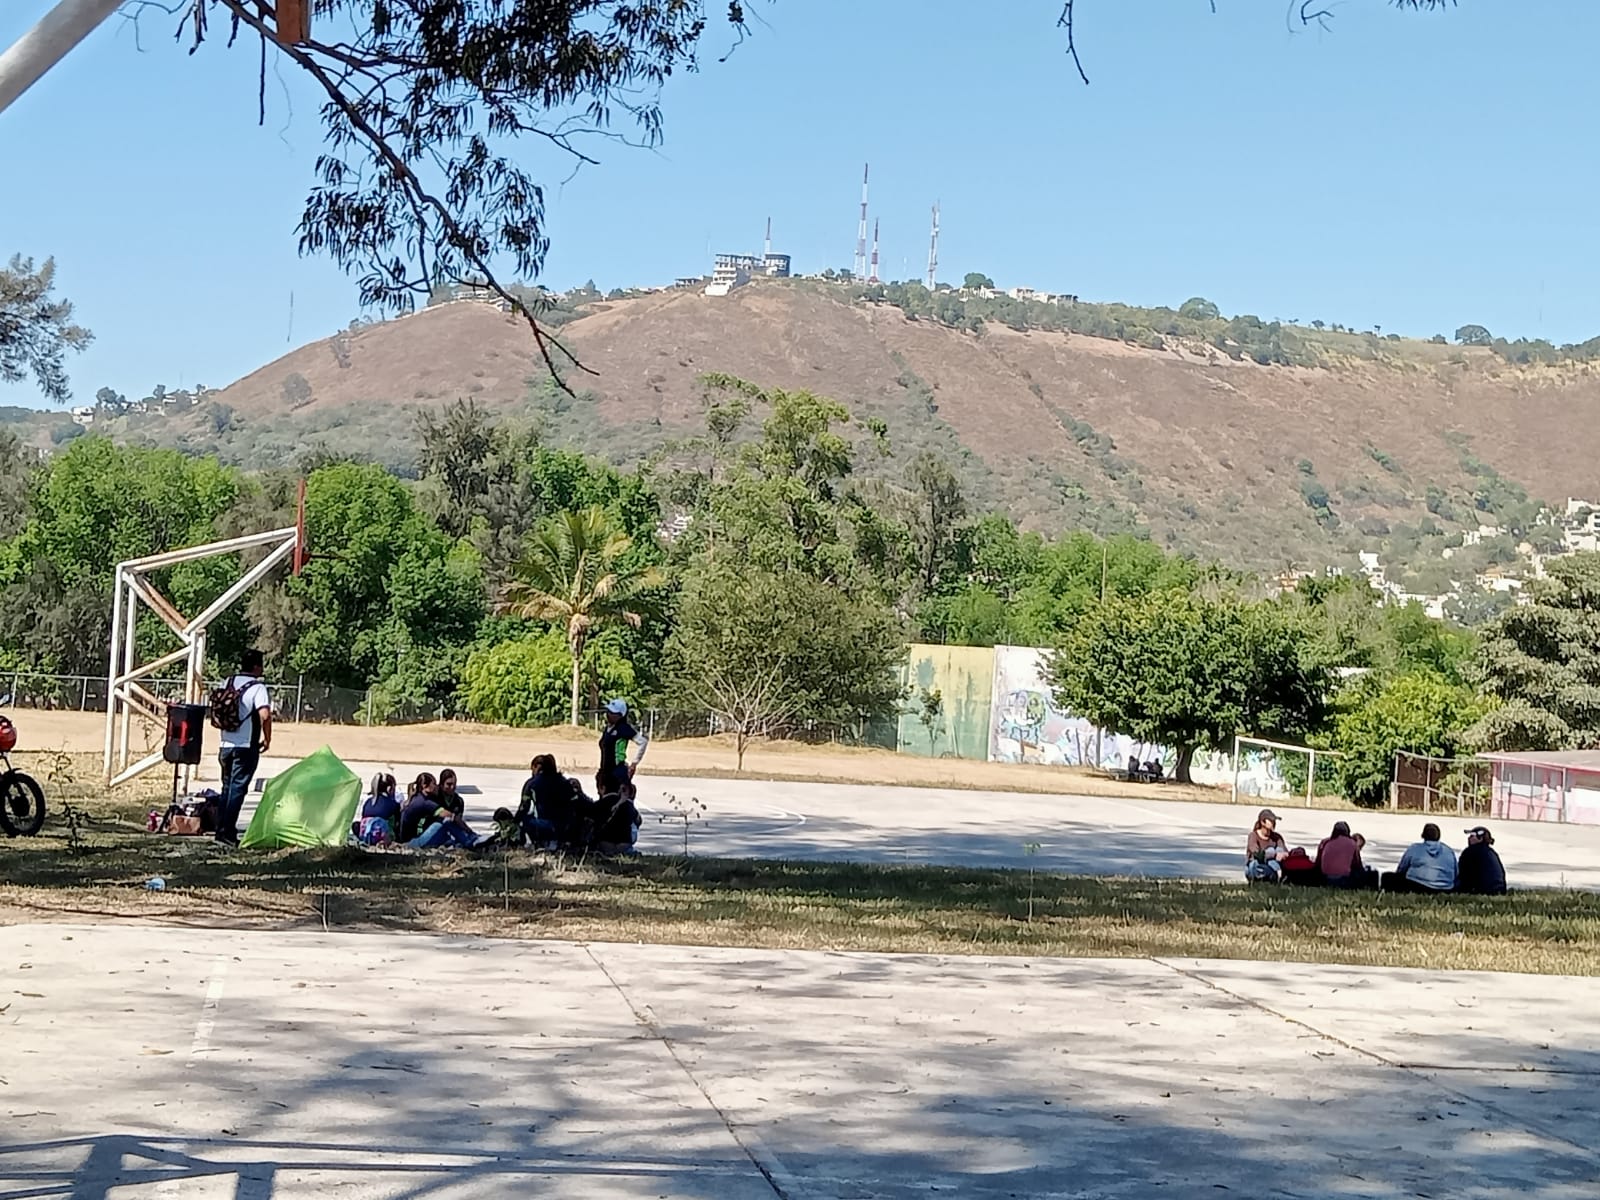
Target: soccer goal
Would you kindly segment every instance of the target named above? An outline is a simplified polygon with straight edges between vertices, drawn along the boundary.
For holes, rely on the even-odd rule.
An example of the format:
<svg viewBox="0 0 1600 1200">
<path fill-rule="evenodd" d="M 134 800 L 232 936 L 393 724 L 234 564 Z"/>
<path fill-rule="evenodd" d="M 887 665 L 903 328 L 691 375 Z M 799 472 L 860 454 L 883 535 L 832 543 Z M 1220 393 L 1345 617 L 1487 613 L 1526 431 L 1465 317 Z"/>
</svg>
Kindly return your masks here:
<svg viewBox="0 0 1600 1200">
<path fill-rule="evenodd" d="M 1237 803 L 1241 797 L 1285 800 L 1302 795 L 1306 808 L 1314 805 L 1318 764 L 1325 764 L 1332 752 L 1307 746 L 1284 743 L 1236 734 L 1233 742 L 1232 763 L 1232 800 Z"/>
</svg>

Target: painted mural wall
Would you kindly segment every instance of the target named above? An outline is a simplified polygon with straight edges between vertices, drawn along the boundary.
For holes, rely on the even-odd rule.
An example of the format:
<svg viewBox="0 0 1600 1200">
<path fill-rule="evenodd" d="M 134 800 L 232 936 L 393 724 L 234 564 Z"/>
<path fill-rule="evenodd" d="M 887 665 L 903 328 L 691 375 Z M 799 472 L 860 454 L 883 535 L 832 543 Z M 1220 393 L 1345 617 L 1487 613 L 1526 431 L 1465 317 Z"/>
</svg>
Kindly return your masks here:
<svg viewBox="0 0 1600 1200">
<path fill-rule="evenodd" d="M 1057 708 L 1045 677 L 1046 652 L 1035 648 L 1002 646 L 994 648 L 993 693 L 988 759 L 997 762 L 1113 768 L 1125 767 L 1130 756 L 1137 756 L 1141 762 L 1159 758 L 1169 770 L 1174 758 L 1153 745 L 1097 729 L 1087 720 Z"/>
<path fill-rule="evenodd" d="M 914 644 L 910 649 L 902 680 L 909 694 L 898 723 L 897 742 L 900 752 L 929 757 L 950 757 L 982 760 L 987 757 L 992 704 L 994 652 L 991 648 Z M 922 722 L 923 699 L 937 690 L 940 706 L 929 725 Z"/>
</svg>

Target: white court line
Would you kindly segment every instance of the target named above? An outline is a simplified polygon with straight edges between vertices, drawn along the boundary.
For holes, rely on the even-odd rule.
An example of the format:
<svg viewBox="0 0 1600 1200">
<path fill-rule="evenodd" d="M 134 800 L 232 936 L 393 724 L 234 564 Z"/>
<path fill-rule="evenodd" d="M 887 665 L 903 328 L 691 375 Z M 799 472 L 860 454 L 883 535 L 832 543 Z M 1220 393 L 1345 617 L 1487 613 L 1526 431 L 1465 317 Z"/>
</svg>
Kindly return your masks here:
<svg viewBox="0 0 1600 1200">
<path fill-rule="evenodd" d="M 197 1058 L 211 1050 L 211 1038 L 215 1028 L 219 1008 L 225 992 L 226 978 L 231 959 L 225 954 L 220 954 L 212 961 L 206 993 L 185 1062 L 185 1069 L 192 1068 Z M 176 1171 L 155 1183 L 154 1194 L 163 1199 L 177 1195 L 182 1173 Z"/>
<path fill-rule="evenodd" d="M 225 990 L 226 978 L 230 960 L 226 954 L 220 954 L 213 960 L 207 991 L 186 1060 L 186 1067 L 191 1066 L 197 1057 L 211 1050 L 211 1039 L 216 1023 L 217 1015 Z"/>
</svg>

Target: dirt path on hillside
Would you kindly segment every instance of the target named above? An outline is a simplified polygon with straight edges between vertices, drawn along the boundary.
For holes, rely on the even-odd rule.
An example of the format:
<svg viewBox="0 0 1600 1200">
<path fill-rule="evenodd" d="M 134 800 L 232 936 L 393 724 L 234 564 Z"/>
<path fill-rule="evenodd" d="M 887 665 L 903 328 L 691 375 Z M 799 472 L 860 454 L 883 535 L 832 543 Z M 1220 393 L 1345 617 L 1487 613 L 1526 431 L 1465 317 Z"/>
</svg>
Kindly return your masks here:
<svg viewBox="0 0 1600 1200">
<path fill-rule="evenodd" d="M 745 755 L 744 773 L 746 777 L 1024 792 L 1129 795 L 1151 798 L 1213 801 L 1227 798 L 1226 789 L 1203 787 L 1126 785 L 1081 769 L 924 758 L 879 749 L 775 742 L 755 744 Z M 349 761 L 522 768 L 535 753 L 556 753 L 564 768 L 583 777 L 592 772 L 596 755 L 594 734 L 565 727 L 529 730 L 455 722 L 438 722 L 418 725 L 379 727 L 281 723 L 275 728 L 274 754 L 300 758 L 326 745 Z M 13 714 L 24 749 L 57 749 L 96 754 L 103 752 L 104 715 L 97 713 L 22 710 Z M 651 743 L 647 769 L 658 775 L 714 776 L 735 775 L 735 755 L 730 738 L 693 738 Z M 209 756 L 201 778 L 215 773 Z M 215 739 L 208 730 L 208 750 Z"/>
</svg>

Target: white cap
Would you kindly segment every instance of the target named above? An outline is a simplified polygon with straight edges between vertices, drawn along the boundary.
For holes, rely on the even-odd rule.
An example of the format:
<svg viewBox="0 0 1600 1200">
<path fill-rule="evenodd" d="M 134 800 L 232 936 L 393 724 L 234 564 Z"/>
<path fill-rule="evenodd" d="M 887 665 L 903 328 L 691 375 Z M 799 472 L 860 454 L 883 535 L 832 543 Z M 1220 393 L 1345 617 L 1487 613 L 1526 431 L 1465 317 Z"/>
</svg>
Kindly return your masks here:
<svg viewBox="0 0 1600 1200">
<path fill-rule="evenodd" d="M 613 699 L 606 704 L 606 711 L 612 714 L 623 716 L 627 715 L 628 709 L 626 702 L 620 699 Z"/>
</svg>

